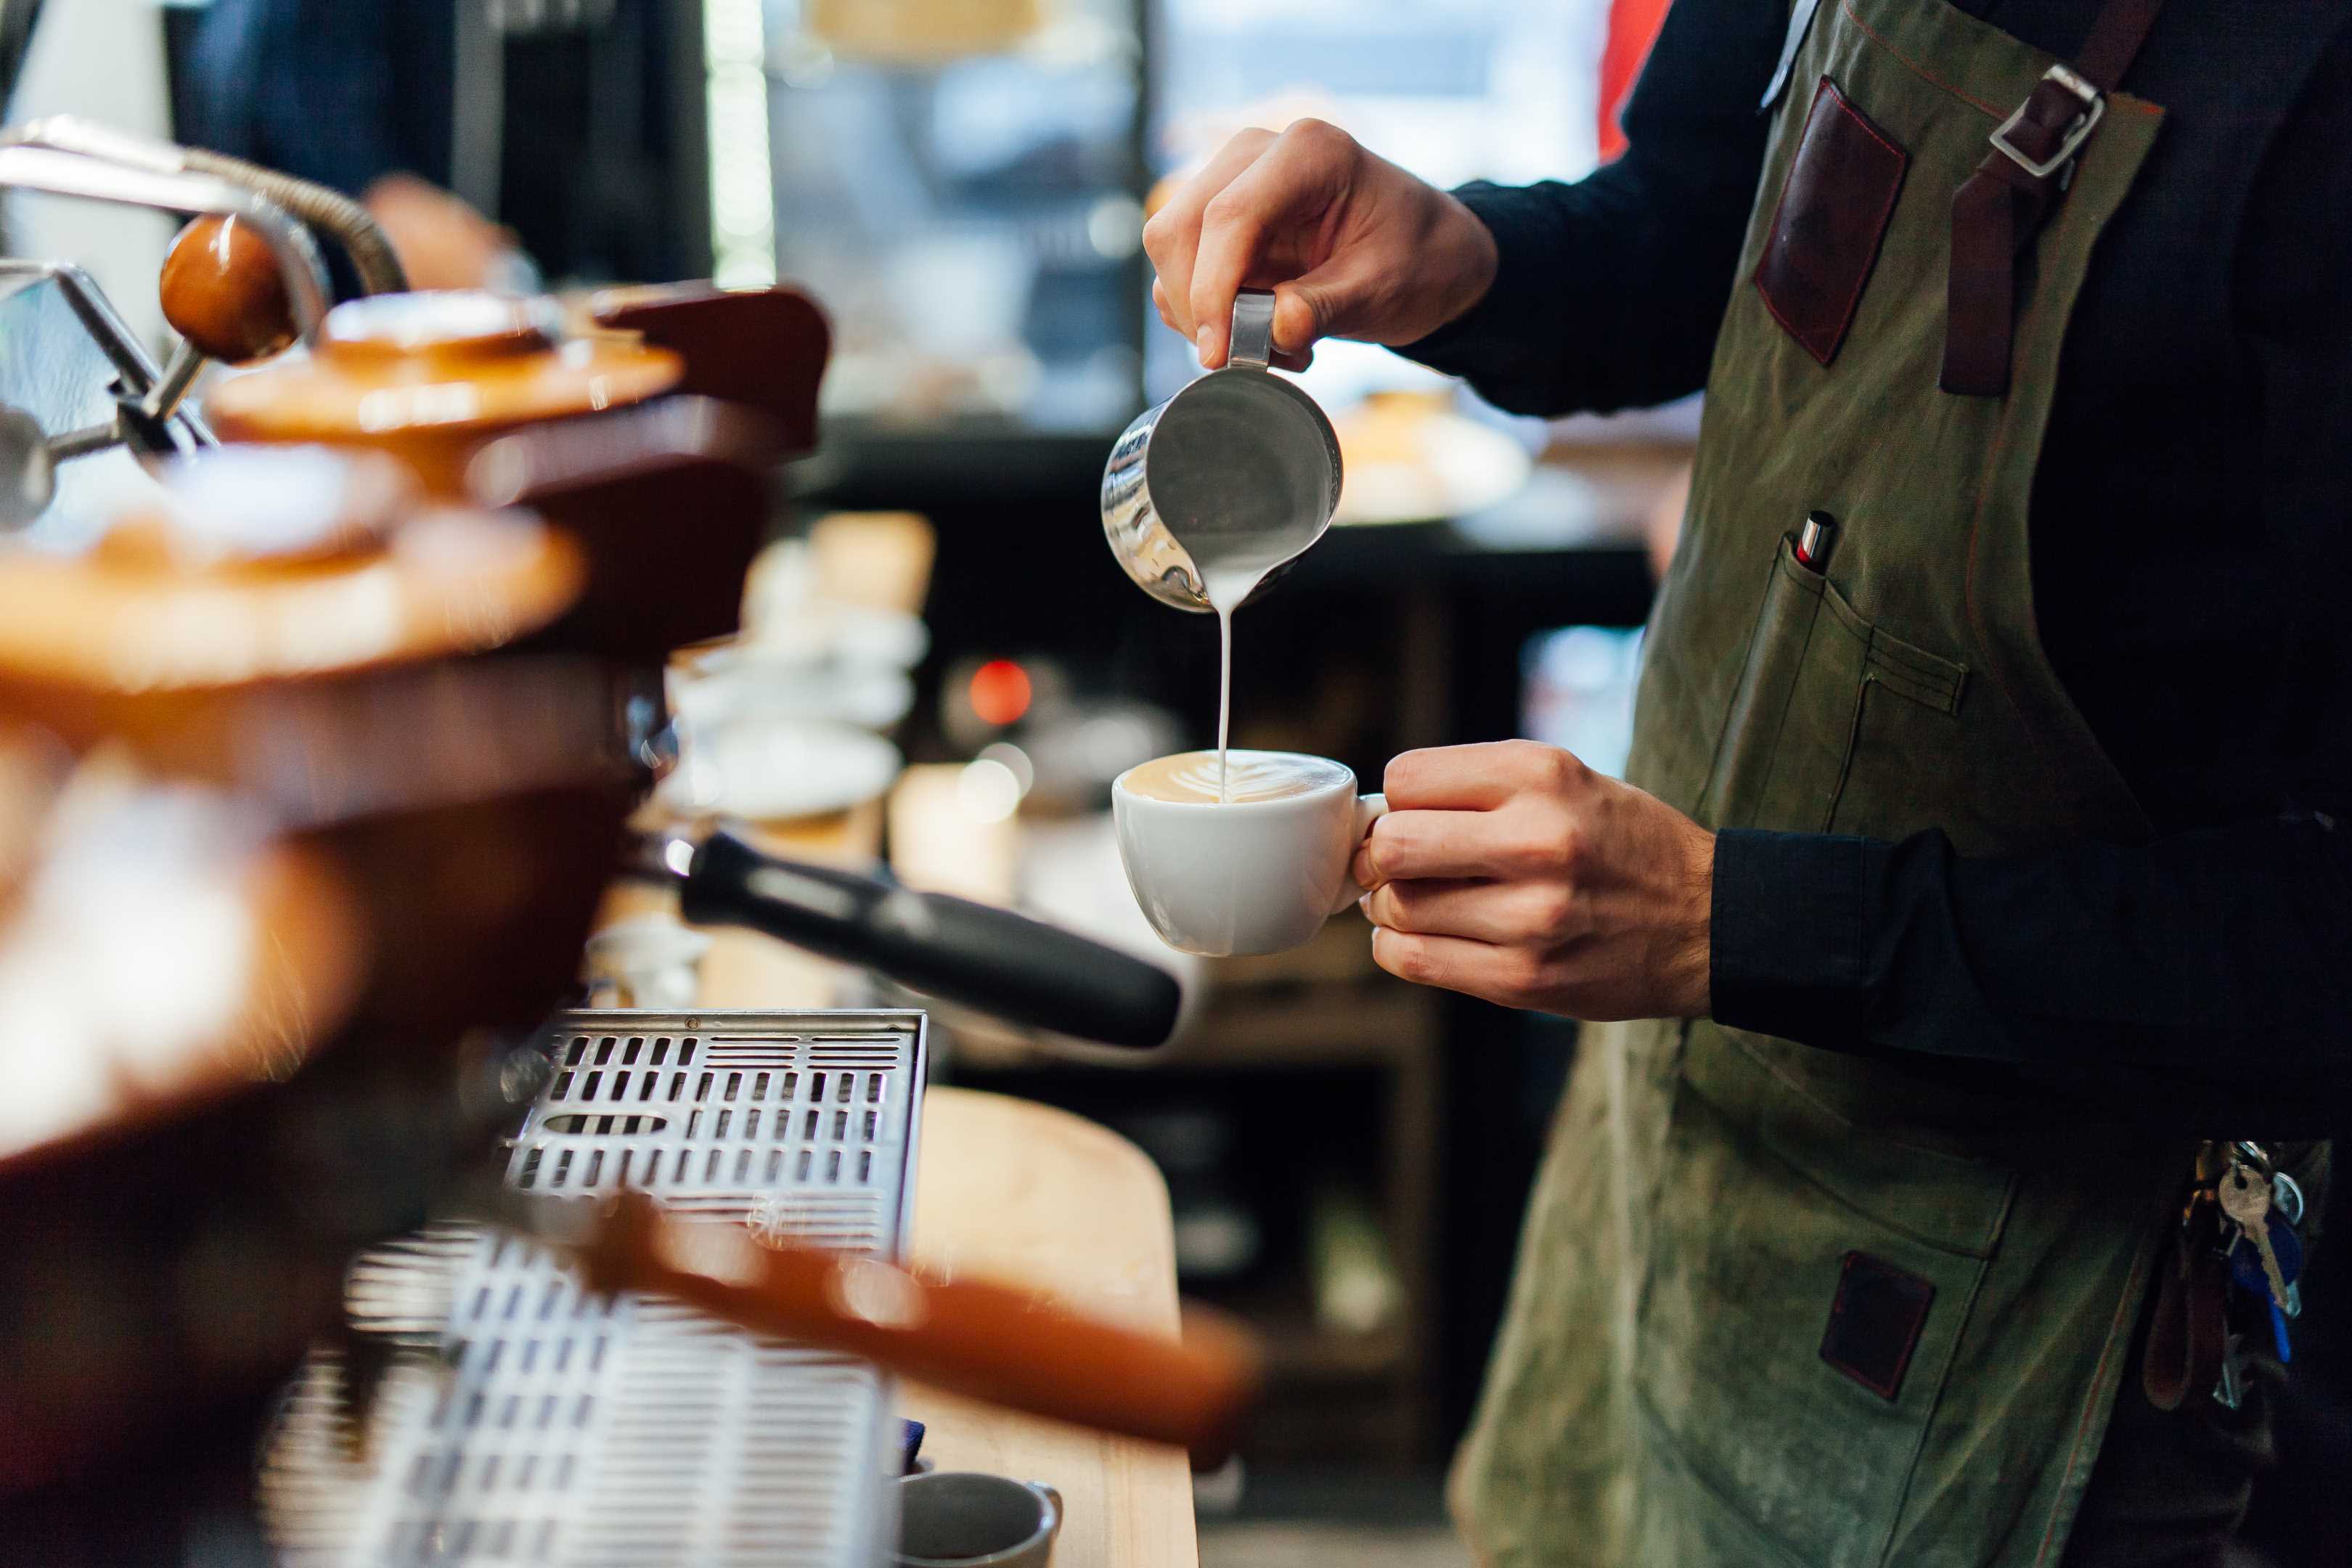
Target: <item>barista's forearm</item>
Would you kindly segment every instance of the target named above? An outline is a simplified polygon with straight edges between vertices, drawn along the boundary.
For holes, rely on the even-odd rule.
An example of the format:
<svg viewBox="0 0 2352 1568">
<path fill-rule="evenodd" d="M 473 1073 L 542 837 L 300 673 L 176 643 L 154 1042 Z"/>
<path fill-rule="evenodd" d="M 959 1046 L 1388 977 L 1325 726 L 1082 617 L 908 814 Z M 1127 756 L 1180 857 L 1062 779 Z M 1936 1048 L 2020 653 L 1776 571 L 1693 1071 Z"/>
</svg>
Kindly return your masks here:
<svg viewBox="0 0 2352 1568">
<path fill-rule="evenodd" d="M 2311 816 L 2251 821 L 2129 847 L 2086 844 L 2025 858 L 1961 858 L 1939 831 L 1894 844 L 1831 836 L 1727 832 L 1717 837 L 1712 942 L 1712 1009 L 1719 1023 L 1834 1048 L 1891 1048 L 1946 1056 L 1989 1057 L 2071 1070 L 2121 1064 L 2265 1084 L 2276 1091 L 2342 1079 L 2352 1068 L 2352 845 L 2344 830 Z"/>
<path fill-rule="evenodd" d="M 1574 184 L 1549 182 L 1516 189 L 1475 184 L 1458 193 L 1496 235 L 1499 268 L 1489 292 L 1469 313 L 1401 353 L 1469 381 L 1487 400 L 1514 412 L 1545 415 L 1653 405 L 1695 391 L 1703 384 L 1755 194 L 1768 124 L 1756 107 L 1776 61 L 1788 16 L 1782 0 L 1682 0 L 1673 7 L 1623 118 L 1631 147 L 1622 157 Z"/>
</svg>

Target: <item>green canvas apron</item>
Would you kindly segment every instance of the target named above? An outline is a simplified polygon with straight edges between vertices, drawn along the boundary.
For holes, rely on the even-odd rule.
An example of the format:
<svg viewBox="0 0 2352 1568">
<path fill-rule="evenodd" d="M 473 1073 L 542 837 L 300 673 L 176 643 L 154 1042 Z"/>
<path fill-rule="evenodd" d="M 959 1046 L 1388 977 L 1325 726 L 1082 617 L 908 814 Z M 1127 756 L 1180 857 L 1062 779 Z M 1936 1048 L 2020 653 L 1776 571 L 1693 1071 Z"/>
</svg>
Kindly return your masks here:
<svg viewBox="0 0 2352 1568">
<path fill-rule="evenodd" d="M 2127 1341 L 2192 1144 L 2084 1125 L 2055 1099 L 1983 1072 L 1965 1086 L 1896 1060 L 1824 1052 L 1699 1021 L 1588 1029 L 1525 1226 L 1519 1270 L 1475 1425 L 1455 1468 L 1454 1508 L 1485 1562 L 1656 1568 L 1896 1563 L 2047 1568 L 2058 1563 L 2126 1366 Z M 2040 651 L 2030 589 L 2028 502 L 2069 313 L 2097 240 L 2154 142 L 2161 110 L 2118 92 L 2018 273 L 2011 390 L 1999 398 L 1939 392 L 1952 195 L 1986 154 L 1989 132 L 2033 89 L 2052 58 L 1934 0 L 1822 0 L 1778 110 L 1748 240 L 1716 352 L 1688 517 L 1649 633 L 1630 776 L 1708 825 L 1899 837 L 1940 826 L 1966 856 L 2029 852 L 2084 837 L 2136 839 L 2147 825 Z M 1873 127 L 1872 139 L 1908 161 L 1843 336 L 1825 365 L 1753 282 L 1823 78 Z M 1875 1391 L 1830 1365 L 1822 1347 L 1850 1254 L 1877 1259 L 1933 1288 L 1898 1384 Z M 1825 575 L 1800 563 L 1789 534 L 1816 507 L 1843 524 Z"/>
</svg>

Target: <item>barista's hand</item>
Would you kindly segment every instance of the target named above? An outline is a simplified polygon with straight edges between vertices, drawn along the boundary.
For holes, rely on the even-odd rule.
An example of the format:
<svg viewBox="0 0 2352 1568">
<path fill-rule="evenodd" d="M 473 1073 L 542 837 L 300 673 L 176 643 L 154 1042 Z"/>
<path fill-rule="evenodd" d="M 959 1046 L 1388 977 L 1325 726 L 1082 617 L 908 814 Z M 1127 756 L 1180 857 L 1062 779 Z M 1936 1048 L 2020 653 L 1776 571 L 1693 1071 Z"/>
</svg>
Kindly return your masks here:
<svg viewBox="0 0 2352 1568">
<path fill-rule="evenodd" d="M 1224 363 L 1233 300 L 1241 287 L 1271 287 L 1277 297 L 1272 333 L 1280 363 L 1301 368 L 1318 337 L 1338 336 L 1391 345 L 1412 342 L 1464 314 L 1484 296 L 1496 275 L 1496 251 L 1493 235 L 1463 203 L 1361 147 L 1349 134 L 1325 121 L 1305 118 L 1278 134 L 1254 129 L 1236 135 L 1144 225 L 1143 244 L 1158 272 L 1152 296 L 1163 321 L 1195 342 L 1205 368 Z"/>
<path fill-rule="evenodd" d="M 1389 763 L 1384 780 L 1390 812 L 1376 822 L 1352 867 L 1359 884 L 1373 889 L 1362 902 L 1374 925 L 1373 952 L 1381 966 L 1404 978 L 1496 1002 L 1590 1020 L 1704 1016 L 1709 1007 L 1709 937 L 1714 835 L 1638 788 L 1594 773 L 1566 751 L 1523 741 L 1407 752 Z"/>
<path fill-rule="evenodd" d="M 362 203 L 383 229 L 404 268 L 411 288 L 421 290 L 480 289 L 490 285 L 518 242 L 514 232 L 489 221 L 462 199 L 412 174 L 395 172 L 375 181 L 362 195 Z"/>
</svg>

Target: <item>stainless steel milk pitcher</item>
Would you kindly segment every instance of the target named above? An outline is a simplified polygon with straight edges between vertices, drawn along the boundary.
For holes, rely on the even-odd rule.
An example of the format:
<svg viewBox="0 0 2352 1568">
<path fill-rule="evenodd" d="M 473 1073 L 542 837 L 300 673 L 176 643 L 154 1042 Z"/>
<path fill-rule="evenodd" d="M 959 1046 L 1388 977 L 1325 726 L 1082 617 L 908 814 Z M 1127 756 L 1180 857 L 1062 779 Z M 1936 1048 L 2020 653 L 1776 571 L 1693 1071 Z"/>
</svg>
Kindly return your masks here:
<svg viewBox="0 0 2352 1568">
<path fill-rule="evenodd" d="M 1154 597 L 1183 610 L 1209 612 L 1200 563 L 1218 559 L 1255 558 L 1271 565 L 1257 592 L 1318 539 L 1330 523 L 1341 491 L 1342 466 L 1336 433 L 1317 403 L 1292 381 L 1269 372 L 1275 296 L 1265 290 L 1244 289 L 1234 300 L 1229 362 L 1137 417 L 1114 445 L 1101 482 L 1100 503 L 1106 538 L 1127 574 Z"/>
</svg>

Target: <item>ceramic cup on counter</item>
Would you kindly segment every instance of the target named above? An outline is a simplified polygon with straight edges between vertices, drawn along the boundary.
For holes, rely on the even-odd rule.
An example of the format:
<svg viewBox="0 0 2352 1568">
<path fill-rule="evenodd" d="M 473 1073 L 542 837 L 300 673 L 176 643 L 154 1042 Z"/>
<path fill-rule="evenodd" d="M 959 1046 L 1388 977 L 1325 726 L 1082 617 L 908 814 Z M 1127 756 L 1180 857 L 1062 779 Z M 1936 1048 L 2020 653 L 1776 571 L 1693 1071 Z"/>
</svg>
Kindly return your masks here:
<svg viewBox="0 0 2352 1568">
<path fill-rule="evenodd" d="M 900 1538 L 894 1562 L 900 1568 L 1046 1568 L 1063 1517 L 1060 1493 L 1049 1485 L 973 1472 L 933 1472 L 907 1477 L 899 1481 Z"/>
<path fill-rule="evenodd" d="M 781 713 L 749 713 L 703 725 L 690 709 L 681 714 L 678 762 L 655 792 L 652 807 L 673 823 L 730 821 L 756 846 L 770 853 L 853 867 L 868 865 L 880 854 L 884 797 L 904 764 L 901 753 L 890 742 L 847 724 Z"/>
<path fill-rule="evenodd" d="M 590 1006 L 662 1011 L 690 1011 L 699 994 L 699 963 L 713 943 L 709 934 L 688 929 L 667 914 L 648 913 L 628 917 L 604 927 L 590 937 L 584 953 L 583 971 L 590 988 Z"/>
<path fill-rule="evenodd" d="M 1277 952 L 1301 945 L 1362 893 L 1349 877 L 1349 862 L 1372 824 L 1388 808 L 1381 795 L 1357 795 L 1353 772 L 1337 762 L 1299 753 L 1234 750 L 1227 754 L 1224 799 L 1221 801 L 1216 752 L 1190 752 L 1143 763 L 1120 775 L 1113 786 L 1113 811 L 1120 857 L 1137 901 L 1161 939 L 1179 951 L 1213 957 Z"/>
</svg>

